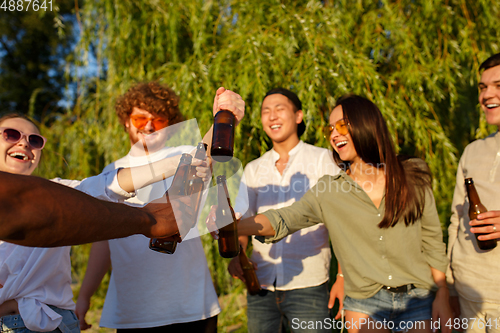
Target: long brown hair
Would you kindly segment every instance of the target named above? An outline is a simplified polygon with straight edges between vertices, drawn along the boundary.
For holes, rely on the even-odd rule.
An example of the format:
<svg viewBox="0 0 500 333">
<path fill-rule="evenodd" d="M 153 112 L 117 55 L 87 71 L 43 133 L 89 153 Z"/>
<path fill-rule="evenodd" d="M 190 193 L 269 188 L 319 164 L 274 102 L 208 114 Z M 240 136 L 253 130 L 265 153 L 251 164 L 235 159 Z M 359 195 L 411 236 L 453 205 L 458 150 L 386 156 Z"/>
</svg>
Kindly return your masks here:
<svg viewBox="0 0 500 333">
<path fill-rule="evenodd" d="M 356 95 L 345 95 L 338 100 L 336 106 L 342 105 L 343 115 L 349 122 L 348 129 L 358 156 L 366 163 L 375 167 L 385 170 L 386 179 L 385 214 L 378 226 L 382 228 L 394 227 L 399 220 L 404 219 L 406 226 L 414 223 L 422 216 L 425 204 L 425 191 L 431 188 L 431 179 L 429 170 L 424 161 L 419 162 L 403 157 L 398 157 L 395 152 L 394 146 L 384 118 L 376 105 L 367 99 Z M 338 166 L 346 171 L 351 167 L 349 161 L 342 161 L 337 152 L 333 149 L 333 157 Z"/>
</svg>

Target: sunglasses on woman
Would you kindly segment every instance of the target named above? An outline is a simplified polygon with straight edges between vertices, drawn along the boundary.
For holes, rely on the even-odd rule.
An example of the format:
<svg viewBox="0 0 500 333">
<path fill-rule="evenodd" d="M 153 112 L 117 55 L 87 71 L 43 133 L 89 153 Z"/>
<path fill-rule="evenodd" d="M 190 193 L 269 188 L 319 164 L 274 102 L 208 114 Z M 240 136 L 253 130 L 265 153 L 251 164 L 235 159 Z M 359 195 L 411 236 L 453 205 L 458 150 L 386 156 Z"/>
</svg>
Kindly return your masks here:
<svg viewBox="0 0 500 333">
<path fill-rule="evenodd" d="M 157 131 L 166 127 L 167 127 L 169 122 L 168 119 L 160 117 L 151 117 L 143 115 L 131 115 L 130 117 L 131 121 L 134 126 L 135 127 L 140 130 L 144 128 L 150 120 L 152 123 L 152 125 L 155 131 Z"/>
<path fill-rule="evenodd" d="M 336 129 L 339 134 L 342 135 L 346 135 L 349 133 L 348 128 L 349 123 L 347 119 L 345 118 L 339 120 L 333 125 L 329 125 L 325 126 L 323 130 L 325 138 L 329 139 L 334 129 Z"/>
<path fill-rule="evenodd" d="M 38 134 L 26 134 L 16 129 L 0 127 L 0 131 L 4 140 L 9 143 L 14 144 L 18 143 L 20 141 L 25 138 L 30 146 L 34 149 L 40 150 L 44 147 L 46 142 L 46 138 Z"/>
</svg>

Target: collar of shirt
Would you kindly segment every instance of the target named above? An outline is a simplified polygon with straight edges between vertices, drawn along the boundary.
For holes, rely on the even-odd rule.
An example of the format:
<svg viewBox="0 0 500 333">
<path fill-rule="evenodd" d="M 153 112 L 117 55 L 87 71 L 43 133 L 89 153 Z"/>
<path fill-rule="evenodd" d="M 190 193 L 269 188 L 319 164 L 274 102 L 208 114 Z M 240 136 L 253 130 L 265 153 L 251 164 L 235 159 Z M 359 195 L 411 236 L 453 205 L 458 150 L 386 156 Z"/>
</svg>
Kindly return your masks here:
<svg viewBox="0 0 500 333">
<path fill-rule="evenodd" d="M 297 153 L 301 150 L 304 145 L 304 141 L 299 141 L 299 143 L 288 152 L 289 158 L 289 160 L 285 169 L 286 170 Z M 274 166 L 276 163 L 280 158 L 280 155 L 273 147 L 270 151 L 271 153 L 271 158 Z M 285 172 L 284 170 L 283 175 Z"/>
<path fill-rule="evenodd" d="M 384 193 L 380 206 L 377 208 L 364 189 L 348 175 L 345 171 L 341 170 L 337 175 L 332 176 L 332 180 L 341 183 L 340 187 L 342 191 L 349 191 L 361 200 L 372 206 L 379 212 L 385 212 L 385 188 Z"/>
</svg>

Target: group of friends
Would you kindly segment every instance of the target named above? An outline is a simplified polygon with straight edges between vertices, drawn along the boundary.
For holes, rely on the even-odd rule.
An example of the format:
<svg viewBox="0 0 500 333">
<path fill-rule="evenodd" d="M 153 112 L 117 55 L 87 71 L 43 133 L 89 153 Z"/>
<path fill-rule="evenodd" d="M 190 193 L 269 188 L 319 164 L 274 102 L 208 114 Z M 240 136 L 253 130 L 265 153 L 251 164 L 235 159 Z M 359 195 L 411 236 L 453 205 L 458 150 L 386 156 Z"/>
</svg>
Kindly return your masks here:
<svg viewBox="0 0 500 333">
<path fill-rule="evenodd" d="M 500 272 L 496 260 L 500 255 L 500 247 L 487 251 L 480 250 L 474 239 L 474 232 L 483 240 L 500 238 L 500 131 L 466 146 L 459 163 L 446 249 L 433 195 L 430 170 L 422 159 L 398 156 L 382 113 L 374 103 L 362 96 L 348 95 L 339 98 L 329 117 L 325 132 L 334 152 L 299 140 L 305 128 L 301 101 L 293 91 L 276 87 L 267 93 L 261 104 L 262 128 L 272 142 L 273 148 L 245 166 L 233 210 L 243 217 L 238 222 L 239 241 L 244 250 L 252 242 L 252 259 L 262 290 L 258 295 L 247 295 L 248 332 L 280 333 L 286 325 L 293 332 L 329 332 L 326 322 L 337 299 L 341 309 L 332 317 L 342 318 L 349 332 L 389 331 L 430 332 L 436 327 L 447 333 L 454 329 L 470 332 L 500 332 L 500 293 L 494 286 Z M 173 256 L 155 252 L 148 248 L 150 237 L 178 237 L 185 216 L 192 219 L 182 200 L 164 200 L 182 153 L 194 154 L 194 147 L 155 145 L 167 127 L 184 121 L 174 90 L 155 82 L 136 84 L 117 100 L 116 113 L 128 136 L 132 147 L 145 143 L 146 154 L 138 154 L 132 148 L 128 155 L 108 165 L 100 175 L 79 181 L 56 179 L 50 181 L 30 176 L 37 166 L 46 141 L 33 121 L 17 113 L 0 117 L 0 240 L 0 332 L 77 332 L 91 327 L 85 320 L 93 296 L 107 271 L 113 268 L 99 325 L 122 332 L 134 330 L 158 332 L 216 332 L 220 309 L 197 228 L 187 229 Z M 480 65 L 479 102 L 488 123 L 500 128 L 500 54 L 494 54 Z M 71 285 L 70 245 L 93 242 L 86 272 L 75 307 Z M 245 103 L 237 93 L 219 87 L 214 98 L 213 115 L 222 109 L 232 111 L 238 124 L 244 116 Z M 470 222 L 464 179 L 472 177 L 482 202 L 489 210 Z M 210 161 L 193 160 L 198 176 L 206 180 L 210 177 Z M 228 270 L 233 277 L 245 280 L 238 259 L 230 260 Z M 331 247 L 338 261 L 337 276 L 330 277 Z M 211 128 L 202 139 L 209 145 L 212 133 Z"/>
</svg>

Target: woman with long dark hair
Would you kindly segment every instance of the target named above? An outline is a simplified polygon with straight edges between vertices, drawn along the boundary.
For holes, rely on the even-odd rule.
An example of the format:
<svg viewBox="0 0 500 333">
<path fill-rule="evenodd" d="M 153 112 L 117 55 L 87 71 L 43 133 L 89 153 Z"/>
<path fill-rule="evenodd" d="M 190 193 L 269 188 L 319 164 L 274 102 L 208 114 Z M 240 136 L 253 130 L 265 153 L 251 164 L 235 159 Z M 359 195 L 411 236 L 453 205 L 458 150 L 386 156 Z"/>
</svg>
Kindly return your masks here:
<svg viewBox="0 0 500 333">
<path fill-rule="evenodd" d="M 348 95 L 340 99 L 330 115 L 327 130 L 336 163 L 343 170 L 337 176 L 324 176 L 302 199 L 291 206 L 282 209 L 272 210 L 240 222 L 238 228 L 241 235 L 253 234 L 267 236 L 266 242 L 274 242 L 300 229 L 323 222 L 328 229 L 335 254 L 342 268 L 346 296 L 344 300 L 345 326 L 350 332 L 392 331 L 432 332 L 439 317 L 441 330 L 445 332 L 451 331 L 445 325 L 451 317 L 445 273 L 448 264 L 439 220 L 432 192 L 430 172 L 425 162 L 417 158 L 405 159 L 397 156 L 385 121 L 379 109 L 370 101 L 357 95 Z"/>
</svg>

